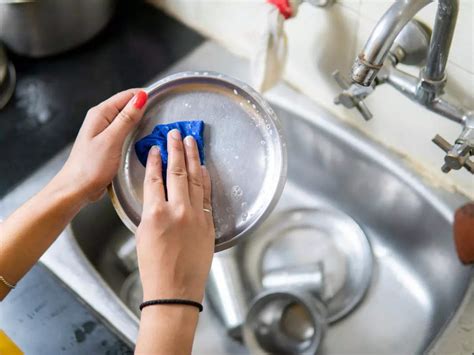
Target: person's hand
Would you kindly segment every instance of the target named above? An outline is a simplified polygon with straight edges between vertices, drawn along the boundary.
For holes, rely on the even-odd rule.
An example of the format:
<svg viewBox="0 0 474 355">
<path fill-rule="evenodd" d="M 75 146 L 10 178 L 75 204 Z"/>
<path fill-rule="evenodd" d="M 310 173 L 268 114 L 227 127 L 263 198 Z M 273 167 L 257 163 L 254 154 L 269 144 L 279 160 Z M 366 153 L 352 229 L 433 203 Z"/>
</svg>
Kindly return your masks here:
<svg viewBox="0 0 474 355">
<path fill-rule="evenodd" d="M 68 186 L 86 202 L 98 200 L 101 196 L 116 174 L 120 164 L 123 144 L 127 136 L 136 125 L 142 117 L 147 99 L 147 94 L 139 89 L 131 89 L 117 94 L 89 110 L 75 142 L 69 157 L 63 168 L 55 179 L 60 179 L 60 184 Z"/>
<path fill-rule="evenodd" d="M 167 298 L 181 298 L 201 302 L 204 295 L 205 285 L 209 272 L 214 250 L 215 236 L 213 220 L 211 213 L 211 185 L 209 175 L 205 167 L 200 165 L 198 150 L 195 140 L 189 136 L 183 141 L 178 130 L 173 130 L 168 133 L 168 150 L 169 156 L 167 172 L 167 201 L 162 174 L 162 165 L 159 148 L 153 147 L 149 152 L 144 183 L 144 201 L 142 217 L 136 236 L 139 270 L 144 292 L 144 300 Z"/>
</svg>

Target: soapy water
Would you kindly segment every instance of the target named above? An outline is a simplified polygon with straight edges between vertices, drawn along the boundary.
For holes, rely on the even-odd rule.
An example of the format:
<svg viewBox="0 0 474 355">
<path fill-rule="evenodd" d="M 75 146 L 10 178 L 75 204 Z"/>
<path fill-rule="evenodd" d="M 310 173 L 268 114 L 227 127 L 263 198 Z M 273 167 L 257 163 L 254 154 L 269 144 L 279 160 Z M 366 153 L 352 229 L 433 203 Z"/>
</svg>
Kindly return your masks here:
<svg viewBox="0 0 474 355">
<path fill-rule="evenodd" d="M 233 198 L 237 200 L 241 198 L 243 194 L 243 190 L 242 189 L 239 185 L 236 185 L 232 187 L 232 191 L 231 194 Z"/>
</svg>

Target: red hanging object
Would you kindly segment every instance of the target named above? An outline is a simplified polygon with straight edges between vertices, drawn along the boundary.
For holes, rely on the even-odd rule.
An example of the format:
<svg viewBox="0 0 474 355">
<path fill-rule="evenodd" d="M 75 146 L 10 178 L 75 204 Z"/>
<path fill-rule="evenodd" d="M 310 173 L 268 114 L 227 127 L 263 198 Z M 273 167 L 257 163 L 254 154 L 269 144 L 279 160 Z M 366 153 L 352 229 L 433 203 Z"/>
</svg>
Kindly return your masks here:
<svg viewBox="0 0 474 355">
<path fill-rule="evenodd" d="M 268 2 L 275 5 L 279 10 L 280 12 L 284 17 L 286 19 L 290 18 L 292 15 L 292 9 L 290 5 L 289 0 L 267 0 L 267 2 Z"/>
</svg>

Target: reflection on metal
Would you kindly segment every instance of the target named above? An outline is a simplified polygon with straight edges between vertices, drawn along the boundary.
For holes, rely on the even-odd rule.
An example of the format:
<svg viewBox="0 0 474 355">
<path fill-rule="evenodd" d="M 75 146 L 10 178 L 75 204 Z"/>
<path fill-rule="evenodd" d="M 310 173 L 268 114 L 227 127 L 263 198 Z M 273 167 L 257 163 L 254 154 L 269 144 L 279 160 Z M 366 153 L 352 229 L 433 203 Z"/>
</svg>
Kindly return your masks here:
<svg viewBox="0 0 474 355">
<path fill-rule="evenodd" d="M 141 123 L 127 139 L 124 145 L 121 166 L 109 190 L 118 213 L 128 228 L 134 233 L 139 223 L 142 207 L 144 168 L 137 158 L 134 146 L 135 142 L 152 131 L 157 124 L 193 119 L 203 120 L 206 126 L 204 133 L 206 143 L 205 147 L 206 165 L 213 183 L 212 200 L 214 221 L 216 228 L 215 250 L 219 251 L 229 248 L 258 227 L 273 209 L 281 195 L 286 180 L 287 160 L 285 141 L 279 120 L 272 109 L 260 94 L 242 82 L 215 72 L 199 71 L 187 71 L 168 76 L 146 88 L 149 98 L 146 112 Z"/>
<path fill-rule="evenodd" d="M 277 212 L 250 238 L 243 245 L 243 266 L 247 276 L 256 294 L 264 288 L 264 281 L 268 282 L 268 274 L 277 270 L 307 269 L 310 265 L 321 264 L 324 271 L 324 292 L 320 295 L 328 310 L 328 321 L 332 323 L 347 315 L 361 302 L 371 282 L 373 263 L 371 247 L 366 235 L 353 219 L 341 212 L 324 206 L 312 208 L 296 208 Z M 295 288 L 295 284 L 281 284 L 277 286 Z"/>
<path fill-rule="evenodd" d="M 281 85 L 266 96 L 283 122 L 287 142 L 289 159 L 288 180 L 275 212 L 304 207 L 312 208 L 322 204 L 334 206 L 351 216 L 363 228 L 375 251 L 374 276 L 365 298 L 353 312 L 328 329 L 323 343 L 326 354 L 356 353 L 391 354 L 395 348 L 400 354 L 427 353 L 439 339 L 466 297 L 473 270 L 462 266 L 457 257 L 452 241 L 451 223 L 455 209 L 466 202 L 465 197 L 454 193 L 448 193 L 430 185 L 389 150 L 371 141 L 357 130 L 351 128 L 307 98 L 285 85 Z M 119 298 L 120 287 L 128 275 L 109 257 L 113 251 L 108 246 L 116 233 L 127 233 L 109 200 L 105 199 L 84 209 L 43 257 L 42 262 L 91 309 L 104 319 L 117 334 L 130 343 L 135 341 L 138 330 L 138 319 Z M 205 301 L 205 310 L 200 317 L 193 350 L 196 354 L 248 354 L 247 349 L 230 338 L 209 303 Z M 178 66 L 175 71 L 206 67 L 248 80 L 244 75 L 247 62 L 232 55 L 213 43 L 206 43 Z M 69 150 L 65 150 L 36 173 L 0 200 L 0 218 L 4 218 L 50 180 L 58 171 L 68 156 Z M 320 252 L 318 248 L 307 249 L 308 255 Z M 238 263 L 242 263 L 242 256 L 238 256 Z M 397 270 L 402 270 L 402 276 L 397 275 Z M 416 292 L 410 291 L 413 284 Z"/>
<path fill-rule="evenodd" d="M 13 63 L 9 62 L 5 49 L 0 41 L 0 110 L 7 104 L 13 95 L 16 83 L 16 72 Z"/>
<path fill-rule="evenodd" d="M 361 52 L 356 59 L 351 70 L 352 85 L 338 75 L 334 77 L 343 91 L 335 100 L 335 104 L 341 104 L 348 108 L 357 108 L 366 121 L 372 116 L 363 101 L 379 84 L 388 83 L 407 97 L 434 112 L 462 125 L 463 129 L 460 135 L 453 145 L 443 143 L 439 137 L 435 137 L 433 141 L 446 152 L 445 163 L 441 170 L 446 173 L 453 169 L 458 170 L 464 168 L 474 174 L 471 168 L 474 163 L 469 158 L 474 155 L 474 109 L 461 106 L 443 92 L 447 79 L 446 68 L 459 9 L 459 0 L 438 0 L 438 8 L 432 33 L 425 25 L 413 19 L 416 13 L 434 0 L 407 0 L 394 2 L 377 24 Z M 427 63 L 420 71 L 419 76 L 414 76 L 397 68 L 398 63 L 410 65 L 420 65 Z"/>
<path fill-rule="evenodd" d="M 243 329 L 244 341 L 251 354 L 316 354 L 323 340 L 327 327 L 325 306 L 310 293 L 306 291 L 292 289 L 269 290 L 257 296 L 250 306 Z"/>
</svg>

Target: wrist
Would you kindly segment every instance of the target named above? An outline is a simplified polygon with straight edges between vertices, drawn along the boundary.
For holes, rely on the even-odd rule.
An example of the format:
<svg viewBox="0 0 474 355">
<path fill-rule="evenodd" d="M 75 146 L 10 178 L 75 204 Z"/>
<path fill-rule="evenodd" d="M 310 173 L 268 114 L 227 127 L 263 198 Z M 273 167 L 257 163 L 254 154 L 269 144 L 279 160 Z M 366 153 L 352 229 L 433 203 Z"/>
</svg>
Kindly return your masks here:
<svg viewBox="0 0 474 355">
<path fill-rule="evenodd" d="M 160 287 L 156 286 L 151 286 L 143 284 L 144 293 L 143 294 L 143 302 L 152 300 L 161 299 L 184 299 L 200 303 L 202 303 L 204 295 L 204 290 L 196 289 L 191 290 L 187 287 L 183 288 L 175 287 L 167 287 L 165 290 Z"/>
<path fill-rule="evenodd" d="M 159 319 L 165 324 L 180 324 L 189 326 L 190 330 L 194 329 L 197 323 L 199 316 L 199 310 L 195 307 L 187 305 L 177 304 L 164 304 L 160 305 L 154 305 L 143 308 L 141 312 L 141 320 L 145 322 L 148 320 L 155 321 Z"/>
<path fill-rule="evenodd" d="M 47 188 L 51 194 L 58 196 L 66 201 L 68 205 L 76 206 L 80 208 L 88 203 L 88 197 L 85 189 L 77 179 L 73 179 L 62 169 L 51 181 Z"/>
</svg>

